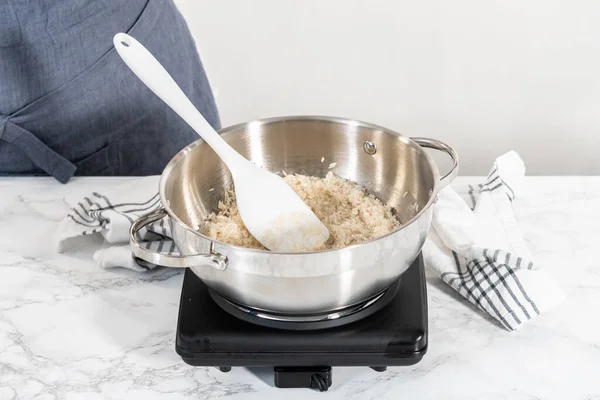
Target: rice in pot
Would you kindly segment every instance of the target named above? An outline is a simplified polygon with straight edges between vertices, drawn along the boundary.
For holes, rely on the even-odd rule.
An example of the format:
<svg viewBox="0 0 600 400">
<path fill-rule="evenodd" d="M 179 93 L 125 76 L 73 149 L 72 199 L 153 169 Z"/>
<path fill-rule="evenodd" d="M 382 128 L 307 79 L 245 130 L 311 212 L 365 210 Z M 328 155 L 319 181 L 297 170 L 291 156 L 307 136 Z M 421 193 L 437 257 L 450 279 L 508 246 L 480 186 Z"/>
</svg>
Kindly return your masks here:
<svg viewBox="0 0 600 400">
<path fill-rule="evenodd" d="M 321 178 L 289 174 L 284 177 L 285 181 L 312 210 L 326 226 L 330 233 L 330 237 L 323 247 L 316 250 L 337 249 L 356 244 L 379 237 L 391 232 L 400 226 L 398 219 L 393 215 L 391 207 L 387 206 L 374 196 L 366 192 L 360 185 L 337 176 L 330 171 L 325 178 Z M 228 190 L 218 205 L 218 213 L 213 213 L 209 215 L 204 226 L 199 227 L 200 232 L 206 236 L 222 242 L 246 248 L 265 249 L 249 232 L 244 225 L 238 211 L 233 190 Z"/>
</svg>

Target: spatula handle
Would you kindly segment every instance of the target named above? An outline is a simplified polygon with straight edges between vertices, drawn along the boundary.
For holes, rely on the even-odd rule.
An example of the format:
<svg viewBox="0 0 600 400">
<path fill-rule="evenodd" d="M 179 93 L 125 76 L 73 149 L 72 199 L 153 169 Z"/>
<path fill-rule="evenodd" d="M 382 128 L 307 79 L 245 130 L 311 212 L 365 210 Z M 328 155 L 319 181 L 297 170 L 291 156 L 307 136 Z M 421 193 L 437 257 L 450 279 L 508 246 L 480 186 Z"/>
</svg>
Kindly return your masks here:
<svg viewBox="0 0 600 400">
<path fill-rule="evenodd" d="M 218 134 L 195 107 L 170 75 L 159 62 L 145 47 L 132 37 L 124 33 L 119 33 L 114 36 L 113 43 L 119 55 L 136 76 L 153 92 L 160 98 L 197 132 L 215 151 L 225 163 L 230 170 L 241 164 L 242 166 L 248 161 L 227 144 Z"/>
</svg>

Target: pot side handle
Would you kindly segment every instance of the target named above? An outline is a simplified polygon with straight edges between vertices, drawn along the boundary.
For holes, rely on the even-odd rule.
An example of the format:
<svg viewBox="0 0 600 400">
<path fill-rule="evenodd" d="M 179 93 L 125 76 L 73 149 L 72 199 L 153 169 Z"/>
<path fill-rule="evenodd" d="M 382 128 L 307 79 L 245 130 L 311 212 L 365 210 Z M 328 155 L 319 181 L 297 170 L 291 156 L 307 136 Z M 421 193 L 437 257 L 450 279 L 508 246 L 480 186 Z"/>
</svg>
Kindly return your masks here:
<svg viewBox="0 0 600 400">
<path fill-rule="evenodd" d="M 449 145 L 441 141 L 434 139 L 421 137 L 409 138 L 415 142 L 421 147 L 430 148 L 446 152 L 452 159 L 453 165 L 450 171 L 443 176 L 442 176 L 440 180 L 441 186 L 443 188 L 447 186 L 455 179 L 458 174 L 459 166 L 458 155 L 456 151 Z"/>
<path fill-rule="evenodd" d="M 227 268 L 228 260 L 226 256 L 219 254 L 201 254 L 182 256 L 171 255 L 155 252 L 142 246 L 140 239 L 140 230 L 152 223 L 160 220 L 168 215 L 164 207 L 160 207 L 152 212 L 142 216 L 132 223 L 129 234 L 130 238 L 130 246 L 132 250 L 132 257 L 138 258 L 155 265 L 174 268 L 185 268 L 192 267 L 209 266 L 219 270 L 224 270 Z"/>
</svg>

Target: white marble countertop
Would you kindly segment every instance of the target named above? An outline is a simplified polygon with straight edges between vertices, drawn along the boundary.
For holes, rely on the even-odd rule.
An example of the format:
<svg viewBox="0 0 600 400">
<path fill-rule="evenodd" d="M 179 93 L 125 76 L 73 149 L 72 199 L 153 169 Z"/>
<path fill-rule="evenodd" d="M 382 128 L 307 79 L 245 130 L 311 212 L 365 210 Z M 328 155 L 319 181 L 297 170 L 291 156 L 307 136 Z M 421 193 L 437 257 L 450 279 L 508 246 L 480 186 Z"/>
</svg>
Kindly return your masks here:
<svg viewBox="0 0 600 400">
<path fill-rule="evenodd" d="M 257 399 L 261 397 L 294 399 L 319 398 L 352 399 L 543 399 L 596 400 L 600 399 L 600 228 L 600 177 L 527 178 L 529 192 L 515 203 L 518 219 L 538 263 L 554 275 L 567 295 L 567 302 L 531 321 L 517 332 L 507 332 L 434 277 L 428 277 L 429 322 L 430 332 L 428 352 L 420 363 L 411 367 L 389 368 L 387 372 L 378 373 L 366 368 L 333 368 L 333 385 L 326 394 L 297 389 L 275 389 L 269 371 L 237 368 L 226 374 L 212 368 L 195 368 L 184 364 L 174 349 L 174 336 L 182 278 L 181 271 L 163 269 L 145 274 L 126 270 L 100 270 L 91 260 L 93 245 L 88 242 L 75 253 L 59 255 L 52 252 L 51 235 L 68 209 L 62 198 L 67 193 L 86 193 L 123 182 L 129 178 L 77 178 L 65 186 L 46 178 L 0 179 L 0 399 L 189 399 L 208 398 Z M 480 183 L 477 178 L 459 178 L 454 185 L 460 192 L 469 182 Z"/>
</svg>

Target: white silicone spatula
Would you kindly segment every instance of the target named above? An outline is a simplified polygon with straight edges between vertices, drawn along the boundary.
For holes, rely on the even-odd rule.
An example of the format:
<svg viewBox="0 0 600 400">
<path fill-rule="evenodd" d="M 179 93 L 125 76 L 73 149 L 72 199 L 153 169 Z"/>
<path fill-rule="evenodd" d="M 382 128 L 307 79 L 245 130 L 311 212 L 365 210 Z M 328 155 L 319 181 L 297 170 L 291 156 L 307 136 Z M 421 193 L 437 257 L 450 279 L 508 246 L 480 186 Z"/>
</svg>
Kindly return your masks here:
<svg viewBox="0 0 600 400">
<path fill-rule="evenodd" d="M 148 50 L 135 39 L 125 33 L 117 33 L 112 41 L 119 55 L 140 80 L 189 124 L 220 157 L 232 174 L 238 207 L 242 220 L 251 234 L 269 250 L 280 252 L 300 252 L 313 250 L 325 242 L 329 237 L 329 231 L 313 212 L 279 176 L 257 166 L 239 154 L 224 141 L 194 106 L 169 74 Z"/>
</svg>

